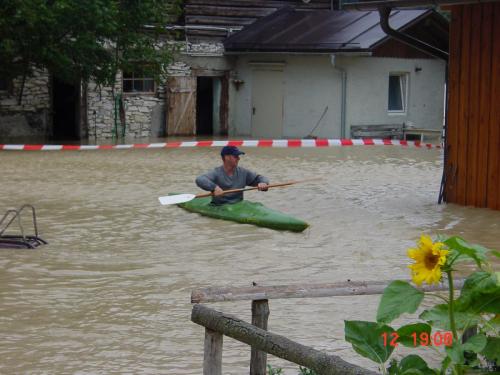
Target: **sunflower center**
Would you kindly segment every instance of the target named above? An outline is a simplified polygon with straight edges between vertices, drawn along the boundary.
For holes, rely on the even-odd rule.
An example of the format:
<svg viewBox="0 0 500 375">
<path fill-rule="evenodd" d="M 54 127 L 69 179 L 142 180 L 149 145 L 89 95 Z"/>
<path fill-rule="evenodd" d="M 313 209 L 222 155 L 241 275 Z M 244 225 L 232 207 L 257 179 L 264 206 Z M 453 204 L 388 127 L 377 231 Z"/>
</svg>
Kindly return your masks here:
<svg viewBox="0 0 500 375">
<path fill-rule="evenodd" d="M 425 261 L 425 267 L 430 270 L 434 269 L 438 263 L 440 257 L 439 256 L 439 255 L 428 254 L 425 258 L 424 263 Z"/>
</svg>

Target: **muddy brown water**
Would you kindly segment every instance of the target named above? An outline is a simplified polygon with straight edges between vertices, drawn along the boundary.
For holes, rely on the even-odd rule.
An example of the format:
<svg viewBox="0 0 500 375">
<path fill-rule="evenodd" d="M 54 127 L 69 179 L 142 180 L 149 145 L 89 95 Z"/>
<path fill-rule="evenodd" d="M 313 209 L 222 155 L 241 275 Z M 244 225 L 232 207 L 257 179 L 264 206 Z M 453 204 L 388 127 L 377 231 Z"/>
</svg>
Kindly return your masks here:
<svg viewBox="0 0 500 375">
<path fill-rule="evenodd" d="M 160 206 L 157 197 L 172 192 L 198 192 L 193 181 L 195 176 L 219 164 L 218 148 L 32 152 L 0 151 L 0 208 L 2 212 L 29 202 L 37 208 L 40 235 L 50 243 L 36 250 L 0 250 L 0 374 L 101 374 L 119 373 L 164 374 L 201 374 L 204 329 L 190 321 L 190 294 L 193 289 L 211 286 L 249 286 L 253 282 L 263 285 L 336 282 L 347 280 L 385 280 L 408 277 L 406 250 L 422 233 L 456 235 L 492 248 L 500 248 L 500 212 L 437 203 L 442 166 L 442 151 L 392 147 L 352 147 L 319 149 L 279 149 L 247 148 L 240 164 L 268 176 L 272 182 L 318 177 L 324 179 L 264 193 L 248 192 L 245 197 L 306 220 L 312 227 L 303 233 L 282 232 L 207 218 L 174 207 Z M 378 296 L 334 298 L 270 300 L 270 330 L 361 365 L 375 367 L 358 356 L 343 339 L 343 319 L 375 319 Z M 223 361 L 223 374 L 248 374 L 249 347 L 225 337 Z M 216 309 L 250 320 L 250 301 L 209 304 Z M 271 365 L 285 367 L 287 374 L 296 374 L 299 367 L 270 356 Z"/>
</svg>

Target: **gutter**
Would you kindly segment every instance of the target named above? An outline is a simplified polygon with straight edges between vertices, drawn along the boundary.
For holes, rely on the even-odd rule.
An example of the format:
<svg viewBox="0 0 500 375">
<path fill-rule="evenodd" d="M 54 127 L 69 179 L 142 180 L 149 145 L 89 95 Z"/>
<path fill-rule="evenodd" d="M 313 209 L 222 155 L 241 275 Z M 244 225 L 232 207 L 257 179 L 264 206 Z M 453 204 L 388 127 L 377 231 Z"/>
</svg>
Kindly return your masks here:
<svg viewBox="0 0 500 375">
<path fill-rule="evenodd" d="M 439 6 L 464 5 L 465 4 L 481 4 L 499 1 L 497 0 L 386 0 L 382 1 L 368 1 L 353 3 L 349 3 L 343 4 L 343 9 L 350 10 L 377 10 L 381 6 L 386 6 L 395 9 L 409 9 L 407 8 L 418 9 Z"/>
<path fill-rule="evenodd" d="M 392 28 L 389 24 L 389 17 L 392 9 L 388 6 L 382 5 L 378 7 L 380 19 L 380 25 L 383 31 L 388 35 L 401 42 L 406 44 L 434 57 L 441 59 L 448 62 L 449 54 L 446 52 L 438 48 L 419 40 L 408 35 L 400 32 Z"/>
</svg>

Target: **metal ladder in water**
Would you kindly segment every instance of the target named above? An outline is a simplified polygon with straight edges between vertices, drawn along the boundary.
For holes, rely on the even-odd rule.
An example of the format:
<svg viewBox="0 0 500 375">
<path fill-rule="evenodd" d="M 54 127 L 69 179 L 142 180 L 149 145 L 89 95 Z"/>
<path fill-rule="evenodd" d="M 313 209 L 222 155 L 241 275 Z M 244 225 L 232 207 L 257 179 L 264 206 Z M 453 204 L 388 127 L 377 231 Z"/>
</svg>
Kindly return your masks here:
<svg viewBox="0 0 500 375">
<path fill-rule="evenodd" d="M 26 204 L 17 209 L 8 209 L 0 221 L 0 248 L 27 248 L 32 249 L 44 244 L 48 243 L 38 236 L 38 232 L 35 209 L 32 205 Z M 26 209 L 31 209 L 33 221 L 34 235 L 26 235 L 21 220 L 21 213 Z M 20 235 L 4 235 L 5 232 L 16 219 L 20 230 Z"/>
</svg>

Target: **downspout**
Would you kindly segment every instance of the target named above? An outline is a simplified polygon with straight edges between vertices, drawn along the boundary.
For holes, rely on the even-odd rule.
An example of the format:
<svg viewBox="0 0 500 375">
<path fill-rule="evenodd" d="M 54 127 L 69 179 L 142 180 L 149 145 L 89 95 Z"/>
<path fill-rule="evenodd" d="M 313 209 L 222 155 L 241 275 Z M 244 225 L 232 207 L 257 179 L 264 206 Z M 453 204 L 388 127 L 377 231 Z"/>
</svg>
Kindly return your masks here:
<svg viewBox="0 0 500 375">
<path fill-rule="evenodd" d="M 333 67 L 341 76 L 341 121 L 340 119 L 341 125 L 341 138 L 344 139 L 346 138 L 347 129 L 346 128 L 346 92 L 347 74 L 345 69 L 338 67 L 336 63 L 336 55 L 332 53 L 331 58 L 331 63 Z"/>
<path fill-rule="evenodd" d="M 446 172 L 448 156 L 448 151 L 446 145 L 446 141 L 448 121 L 448 91 L 449 87 L 448 82 L 448 67 L 449 53 L 445 52 L 438 48 L 423 42 L 406 34 L 397 31 L 391 28 L 389 24 L 389 17 L 391 12 L 391 8 L 387 6 L 379 6 L 380 24 L 383 31 L 390 36 L 423 52 L 440 59 L 444 60 L 446 63 L 446 75 L 445 80 L 446 84 L 445 117 L 445 137 L 442 139 L 445 145 L 444 152 L 444 163 L 439 195 L 438 198 L 438 204 L 446 200 L 445 191 L 446 193 Z"/>
<path fill-rule="evenodd" d="M 380 17 L 380 25 L 382 29 L 385 33 L 393 38 L 413 47 L 423 52 L 431 55 L 435 57 L 443 60 L 448 61 L 449 55 L 447 52 L 440 49 L 396 30 L 391 28 L 389 24 L 389 17 L 391 12 L 391 8 L 387 6 L 380 6 L 378 10 Z"/>
</svg>

